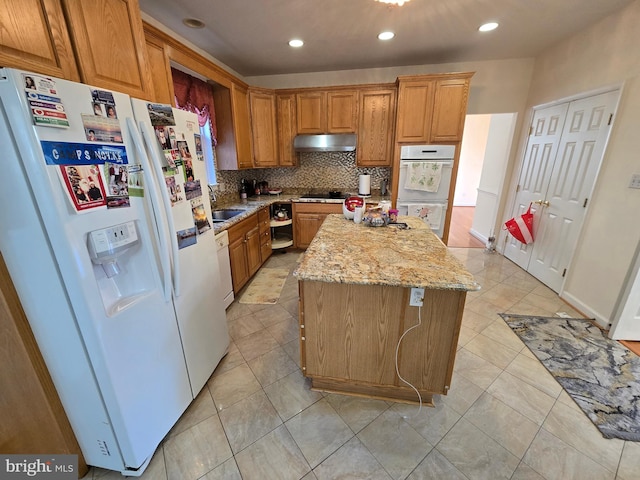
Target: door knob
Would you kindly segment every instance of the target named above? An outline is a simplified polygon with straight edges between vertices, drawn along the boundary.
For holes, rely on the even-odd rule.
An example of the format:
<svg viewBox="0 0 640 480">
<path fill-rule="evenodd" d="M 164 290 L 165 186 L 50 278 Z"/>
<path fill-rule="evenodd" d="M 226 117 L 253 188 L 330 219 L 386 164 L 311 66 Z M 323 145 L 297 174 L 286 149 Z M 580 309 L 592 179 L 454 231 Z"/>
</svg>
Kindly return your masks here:
<svg viewBox="0 0 640 480">
<path fill-rule="evenodd" d="M 540 205 L 544 207 L 548 207 L 550 206 L 550 202 L 545 200 L 538 200 L 533 202 L 533 203 Z"/>
</svg>

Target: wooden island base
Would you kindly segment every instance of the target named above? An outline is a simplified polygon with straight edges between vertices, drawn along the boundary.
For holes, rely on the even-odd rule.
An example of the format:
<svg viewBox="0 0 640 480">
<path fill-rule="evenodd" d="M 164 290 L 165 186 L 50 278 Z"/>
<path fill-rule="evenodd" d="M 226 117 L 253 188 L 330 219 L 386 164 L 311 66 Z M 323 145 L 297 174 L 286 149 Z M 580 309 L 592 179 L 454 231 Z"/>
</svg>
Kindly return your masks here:
<svg viewBox="0 0 640 480">
<path fill-rule="evenodd" d="M 396 349 L 399 374 L 419 390 L 424 404 L 432 406 L 432 394 L 446 394 L 450 385 L 466 293 L 462 290 L 426 289 L 419 322 L 419 308 L 409 304 L 411 288 L 382 285 L 367 285 L 300 280 L 299 284 L 300 296 L 300 316 L 301 364 L 304 374 L 311 379 L 313 389 L 401 402 L 418 403 L 418 396 L 413 389 L 401 381 L 396 372 Z M 407 333 L 398 347 L 398 342 L 406 330 L 419 323 L 421 324 Z"/>
<path fill-rule="evenodd" d="M 423 390 L 419 390 L 420 394 L 420 400 L 415 391 L 409 387 L 390 387 L 361 384 L 357 382 L 334 379 L 326 379 L 321 377 L 311 378 L 311 390 L 329 393 L 334 393 L 381 400 L 399 402 L 397 403 L 419 404 L 421 400 L 423 406 L 435 407 L 432 394 Z"/>
</svg>

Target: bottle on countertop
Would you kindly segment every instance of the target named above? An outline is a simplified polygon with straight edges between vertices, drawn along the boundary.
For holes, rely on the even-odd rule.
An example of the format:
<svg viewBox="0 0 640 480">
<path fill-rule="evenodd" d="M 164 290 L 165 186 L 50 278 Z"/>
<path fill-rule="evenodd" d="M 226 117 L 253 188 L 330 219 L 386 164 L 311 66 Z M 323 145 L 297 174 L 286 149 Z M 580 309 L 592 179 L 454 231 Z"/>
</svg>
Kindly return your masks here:
<svg viewBox="0 0 640 480">
<path fill-rule="evenodd" d="M 380 183 L 380 192 L 381 196 L 385 196 L 387 194 L 388 188 L 388 179 L 382 179 Z"/>
<path fill-rule="evenodd" d="M 247 188 L 246 183 L 244 179 L 241 180 L 240 193 L 240 198 L 243 202 L 247 200 Z"/>
</svg>

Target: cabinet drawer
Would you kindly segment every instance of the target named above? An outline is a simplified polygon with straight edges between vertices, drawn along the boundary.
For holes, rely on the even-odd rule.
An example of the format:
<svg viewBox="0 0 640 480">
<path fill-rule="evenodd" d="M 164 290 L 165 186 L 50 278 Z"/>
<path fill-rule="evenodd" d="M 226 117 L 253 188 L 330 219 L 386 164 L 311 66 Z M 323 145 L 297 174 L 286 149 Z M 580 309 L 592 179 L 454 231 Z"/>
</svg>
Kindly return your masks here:
<svg viewBox="0 0 640 480">
<path fill-rule="evenodd" d="M 254 228 L 258 226 L 258 216 L 259 215 L 255 214 L 232 226 L 228 230 L 230 244 L 239 239 L 243 239 L 248 232 Z"/>
<path fill-rule="evenodd" d="M 259 211 L 257 215 L 258 217 L 258 221 L 260 233 L 262 236 L 265 232 L 269 236 L 270 228 L 270 214 L 269 207 L 265 207 Z"/>
<path fill-rule="evenodd" d="M 295 202 L 294 205 L 294 213 L 315 213 L 324 214 L 343 213 L 342 208 L 342 203 L 324 203 L 302 202 Z"/>
</svg>

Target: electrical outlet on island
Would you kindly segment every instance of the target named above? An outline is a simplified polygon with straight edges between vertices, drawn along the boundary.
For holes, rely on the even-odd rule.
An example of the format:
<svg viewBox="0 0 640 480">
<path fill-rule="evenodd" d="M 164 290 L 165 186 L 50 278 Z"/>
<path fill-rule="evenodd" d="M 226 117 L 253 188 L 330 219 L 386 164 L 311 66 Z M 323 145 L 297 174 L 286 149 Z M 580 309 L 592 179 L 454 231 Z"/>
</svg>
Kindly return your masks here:
<svg viewBox="0 0 640 480">
<path fill-rule="evenodd" d="M 423 305 L 424 295 L 424 288 L 417 288 L 413 287 L 415 288 L 411 288 L 410 302 L 410 306 L 421 306 Z"/>
</svg>

